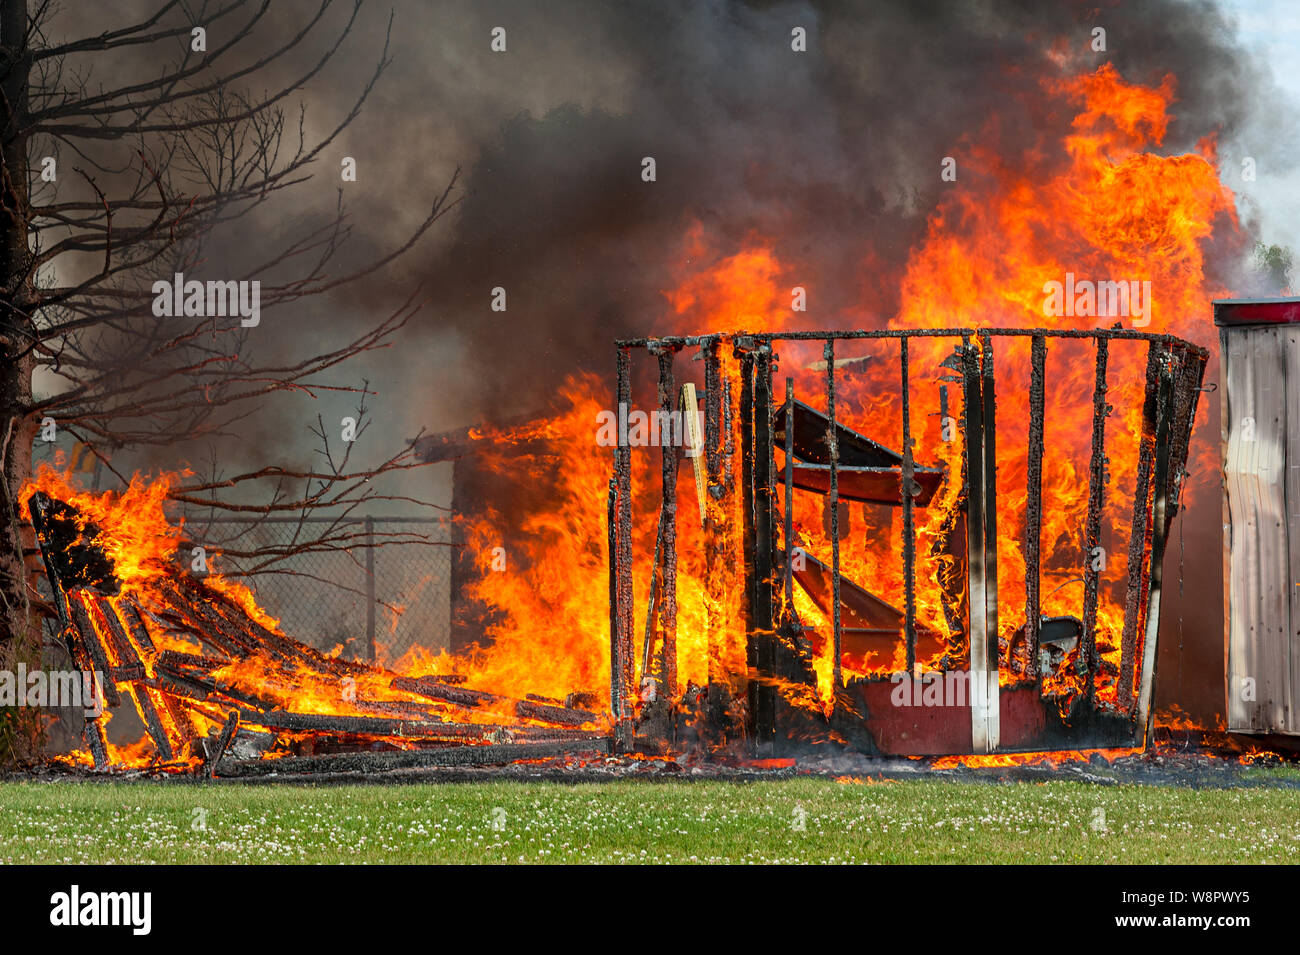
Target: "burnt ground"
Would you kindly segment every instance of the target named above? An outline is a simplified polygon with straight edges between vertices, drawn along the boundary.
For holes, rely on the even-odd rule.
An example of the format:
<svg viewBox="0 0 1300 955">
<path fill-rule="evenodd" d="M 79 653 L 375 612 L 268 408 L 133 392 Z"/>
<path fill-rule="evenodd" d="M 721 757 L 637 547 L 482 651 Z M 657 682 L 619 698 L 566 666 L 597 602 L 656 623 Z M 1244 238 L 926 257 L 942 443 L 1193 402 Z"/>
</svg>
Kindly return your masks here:
<svg viewBox="0 0 1300 955">
<path fill-rule="evenodd" d="M 1107 787 L 1120 784 L 1187 787 L 1196 789 L 1263 788 L 1300 789 L 1300 760 L 1294 752 L 1283 755 L 1218 734 L 1167 733 L 1151 752 L 1093 752 L 1067 758 L 1028 754 L 1003 758 L 1012 765 L 980 766 L 960 758 L 878 758 L 825 747 L 792 757 L 753 759 L 734 756 L 615 754 L 587 751 L 550 754 L 520 761 L 479 765 L 426 765 L 394 753 L 388 762 L 377 762 L 374 753 L 339 754 L 327 759 L 290 759 L 223 764 L 217 777 L 136 769 L 93 770 L 51 762 L 0 778 L 9 781 L 150 782 L 164 784 L 292 784 L 329 785 L 516 781 L 578 784 L 634 779 L 649 782 L 729 781 L 738 783 L 812 776 L 844 780 L 924 780 L 995 783 L 1067 781 Z"/>
</svg>

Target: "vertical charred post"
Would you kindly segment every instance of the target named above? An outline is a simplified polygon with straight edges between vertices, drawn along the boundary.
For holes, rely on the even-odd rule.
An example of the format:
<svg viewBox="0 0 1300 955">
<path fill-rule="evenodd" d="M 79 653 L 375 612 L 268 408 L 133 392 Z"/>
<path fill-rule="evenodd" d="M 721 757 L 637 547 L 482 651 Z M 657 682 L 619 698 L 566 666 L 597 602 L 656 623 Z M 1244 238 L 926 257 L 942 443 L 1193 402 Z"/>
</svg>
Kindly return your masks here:
<svg viewBox="0 0 1300 955">
<path fill-rule="evenodd" d="M 744 619 L 746 639 L 746 659 L 749 670 L 754 673 L 758 667 L 756 631 L 761 625 L 759 614 L 759 593 L 761 586 L 759 579 L 758 535 L 756 506 L 758 469 L 755 442 L 755 355 L 750 338 L 736 339 L 735 354 L 739 361 L 740 378 L 739 423 L 741 442 L 740 493 L 741 523 L 741 551 L 744 580 Z M 753 695 L 755 691 L 752 681 L 749 688 L 751 721 L 755 713 Z"/>
<path fill-rule="evenodd" d="M 1187 472 L 1186 467 L 1190 438 L 1196 414 L 1208 354 L 1202 349 L 1191 347 L 1184 343 L 1170 343 L 1168 347 L 1170 362 L 1176 358 L 1169 440 L 1170 469 L 1168 476 L 1168 505 L 1166 511 L 1166 526 L 1156 528 L 1162 534 L 1168 532 L 1168 524 L 1177 512 Z"/>
<path fill-rule="evenodd" d="M 617 441 L 615 476 L 617 484 L 616 547 L 618 574 L 616 597 L 616 637 L 617 655 L 615 681 L 618 685 L 618 704 L 614 715 L 617 736 L 624 747 L 631 747 L 633 727 L 632 697 L 633 665 L 632 642 L 633 636 L 632 525 L 631 500 L 631 454 L 625 427 L 620 427 Z M 629 348 L 619 346 L 617 360 L 617 399 L 619 421 L 626 421 L 631 403 Z"/>
<path fill-rule="evenodd" d="M 909 365 L 909 339 L 903 336 L 900 340 L 902 438 L 902 457 L 900 494 L 903 522 L 903 570 L 905 594 L 905 620 L 906 668 L 909 678 L 916 673 L 915 543 L 914 510 L 914 463 L 910 416 Z"/>
<path fill-rule="evenodd" d="M 721 619 L 722 577 L 725 572 L 721 523 L 722 517 L 721 500 L 724 495 L 722 475 L 722 410 L 721 375 L 718 338 L 711 338 L 702 345 L 705 385 L 705 438 L 704 447 L 707 483 L 707 500 L 705 524 L 706 558 L 706 576 L 705 621 L 707 652 L 707 677 L 712 697 L 727 676 L 721 665 Z"/>
<path fill-rule="evenodd" d="M 1108 339 L 1100 336 L 1096 339 L 1095 381 L 1092 425 L 1091 454 L 1089 469 L 1089 489 L 1084 576 L 1085 588 L 1083 608 L 1083 636 L 1079 652 L 1079 668 L 1086 678 L 1086 697 L 1090 704 L 1095 696 L 1096 670 L 1096 634 L 1100 569 L 1096 556 L 1098 552 L 1106 475 L 1105 434 L 1105 420 L 1110 410 L 1107 400 L 1107 383 Z"/>
<path fill-rule="evenodd" d="M 618 594 L 619 568 L 617 554 L 616 511 L 618 494 L 616 473 L 609 480 L 606 512 L 607 520 L 607 547 L 609 575 L 609 626 L 611 674 L 610 679 L 611 718 L 616 724 L 621 705 L 620 701 L 618 619 Z"/>
<path fill-rule="evenodd" d="M 1136 730 L 1141 733 L 1143 745 L 1150 745 L 1154 716 L 1154 691 L 1157 657 L 1156 651 L 1158 624 L 1162 593 L 1162 568 L 1170 516 L 1169 505 L 1171 494 L 1171 469 L 1182 468 L 1182 461 L 1173 458 L 1176 380 L 1171 351 L 1163 351 L 1160 363 L 1160 383 L 1157 398 L 1157 423 L 1153 469 L 1152 525 L 1153 529 L 1149 563 L 1149 584 L 1143 648 L 1142 674 L 1137 704 Z"/>
<path fill-rule="evenodd" d="M 734 451 L 731 384 L 730 378 L 724 378 L 721 383 L 721 410 L 722 446 L 720 450 L 722 458 L 722 485 L 724 495 L 730 495 L 734 488 L 734 474 L 733 467 Z"/>
<path fill-rule="evenodd" d="M 1028 654 L 1027 675 L 1031 678 L 1038 676 L 1038 657 L 1041 611 L 1040 597 L 1042 494 L 1042 467 L 1044 451 L 1045 385 L 1046 340 L 1042 334 L 1035 334 L 1031 342 L 1030 401 L 1030 417 L 1027 444 L 1027 468 L 1025 530 L 1024 547 L 1026 582 L 1025 635 Z"/>
<path fill-rule="evenodd" d="M 1153 475 L 1161 365 L 1166 346 L 1156 342 L 1149 342 L 1146 369 L 1141 433 L 1138 448 L 1138 459 L 1127 562 L 1127 584 L 1116 702 L 1124 712 L 1130 712 L 1135 702 L 1134 696 L 1137 637 L 1145 607 L 1144 591 L 1148 575 L 1146 558 L 1150 544 L 1152 499 L 1154 486 Z"/>
<path fill-rule="evenodd" d="M 755 740 L 761 748 L 770 748 L 775 739 L 776 690 L 772 680 L 775 670 L 774 623 L 775 586 L 773 518 L 774 470 L 772 387 L 772 351 L 770 343 L 759 343 L 755 349 L 753 411 L 753 481 L 755 602 L 753 614 L 754 625 L 749 634 L 750 649 L 758 679 L 750 683 L 750 698 Z"/>
<path fill-rule="evenodd" d="M 989 443 L 993 422 L 988 417 L 992 410 L 991 355 L 985 353 L 988 381 L 981 367 L 982 348 L 971 343 L 969 336 L 963 335 L 961 352 L 964 390 L 966 497 L 967 519 L 967 589 L 972 746 L 975 752 L 993 752 L 998 746 L 996 593 L 990 594 L 990 580 L 996 578 L 996 563 L 989 564 L 990 551 L 996 561 L 996 534 L 989 513 L 992 485 L 988 471 L 993 464 Z M 994 603 L 991 615 L 990 595 Z"/>
<path fill-rule="evenodd" d="M 994 355 L 990 336 L 985 332 L 981 337 L 983 444 L 984 548 L 983 564 L 986 638 L 986 665 L 990 674 L 991 692 L 998 685 L 999 657 L 997 526 L 996 400 Z M 997 706 L 995 699 L 991 705 Z"/>
<path fill-rule="evenodd" d="M 685 416 L 695 410 L 681 407 L 678 413 L 680 420 L 674 435 L 682 440 L 661 442 L 662 464 L 661 470 L 662 486 L 660 523 L 662 556 L 660 568 L 659 623 L 662 636 L 660 669 L 663 691 L 671 700 L 677 696 L 677 662 L 676 647 L 677 625 L 677 553 L 676 546 L 678 455 L 678 445 L 684 445 L 687 429 Z M 665 422 L 674 422 L 673 406 L 676 390 L 673 366 L 676 348 L 660 348 L 657 355 L 659 369 L 658 398 Z"/>
<path fill-rule="evenodd" d="M 376 591 L 374 521 L 372 516 L 367 516 L 364 521 L 365 546 L 366 552 L 365 563 L 367 604 L 366 617 L 366 659 L 373 664 L 377 660 L 376 637 L 376 615 L 378 600 Z"/>
<path fill-rule="evenodd" d="M 786 394 L 784 410 L 785 456 L 784 478 L 785 482 L 784 497 L 784 518 L 783 537 L 785 557 L 784 574 L 784 587 L 785 615 L 787 620 L 793 620 L 793 511 L 794 423 L 794 380 L 790 377 L 786 377 Z"/>
<path fill-rule="evenodd" d="M 85 724 L 84 735 L 92 756 L 94 768 L 98 771 L 106 770 L 109 765 L 106 731 L 100 719 L 87 717 Z"/>
<path fill-rule="evenodd" d="M 835 410 L 835 379 L 834 338 L 827 338 L 824 344 L 824 358 L 826 366 L 827 409 L 828 422 L 826 436 L 829 455 L 829 482 L 828 505 L 830 513 L 832 559 L 833 692 L 838 694 L 842 685 L 842 630 L 841 585 L 839 542 L 838 473 L 839 460 Z"/>
</svg>

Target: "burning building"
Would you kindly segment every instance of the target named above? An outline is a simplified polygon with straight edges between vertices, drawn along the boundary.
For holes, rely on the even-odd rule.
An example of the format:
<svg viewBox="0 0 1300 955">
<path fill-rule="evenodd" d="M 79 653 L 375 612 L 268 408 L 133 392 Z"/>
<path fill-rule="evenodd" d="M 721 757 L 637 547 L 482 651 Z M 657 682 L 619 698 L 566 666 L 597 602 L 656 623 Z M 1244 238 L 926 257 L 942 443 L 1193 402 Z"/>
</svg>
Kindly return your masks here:
<svg viewBox="0 0 1300 955">
<path fill-rule="evenodd" d="M 1010 329 L 713 335 L 621 342 L 618 353 L 617 402 L 632 400 L 632 351 L 656 356 L 661 408 L 693 404 L 690 385 L 678 396 L 673 357 L 695 348 L 703 362 L 704 438 L 695 462 L 700 503 L 679 504 L 677 450 L 663 447 L 660 481 L 634 491 L 630 442 L 618 447 L 609 498 L 612 713 L 627 746 L 655 708 L 676 711 L 692 691 L 679 685 L 676 656 L 682 630 L 707 649 L 707 683 L 694 694 L 713 733 L 737 733 L 770 752 L 836 737 L 871 754 L 920 755 L 1143 745 L 1150 735 L 1164 546 L 1183 486 L 1187 453 L 1207 352 L 1178 338 L 1118 330 L 1067 333 Z M 1074 418 L 1059 442 L 1086 440 L 1089 447 L 1083 482 L 1060 467 L 1069 450 L 1045 439 L 1047 382 L 1062 361 L 1078 368 L 1079 345 L 1092 353 L 1089 427 Z M 844 501 L 884 509 L 855 540 L 839 533 Z M 899 453 L 843 423 L 865 417 L 872 429 L 899 436 Z M 866 379 L 837 382 L 837 368 L 864 359 L 879 369 Z M 792 366 L 781 400 L 772 383 L 781 361 Z M 1120 572 L 1103 573 L 1116 541 L 1124 541 Z M 1082 541 L 1068 534 L 1072 517 L 1081 518 Z M 796 399 L 810 393 L 823 411 Z"/>
<path fill-rule="evenodd" d="M 1043 95 L 1069 128 L 1061 141 L 1034 142 L 1032 169 L 975 150 L 963 162 L 963 185 L 939 200 L 898 275 L 894 317 L 846 307 L 823 323 L 790 306 L 800 265 L 757 232 L 725 247 L 699 222 L 687 224 L 682 273 L 640 335 L 617 333 L 615 374 L 537 375 L 552 411 L 510 423 L 490 422 L 418 444 L 425 461 L 457 458 L 453 507 L 458 518 L 452 654 L 384 671 L 306 653 L 259 611 L 251 595 L 211 579 L 196 584 L 157 569 L 169 531 L 164 521 L 138 534 L 117 505 L 49 480 L 23 493 L 79 531 L 41 539 L 72 649 L 157 714 L 157 750 L 218 767 L 228 745 L 264 767 L 325 752 L 382 749 L 390 759 L 453 759 L 447 753 L 523 744 L 761 750 L 822 746 L 905 755 L 1144 745 L 1151 737 L 1164 550 L 1175 514 L 1189 502 L 1188 474 L 1206 459 L 1193 440 L 1202 377 L 1213 358 L 1201 345 L 1205 302 L 1228 291 L 1206 273 L 1204 243 L 1217 232 L 1236 234 L 1233 195 L 1218 178 L 1213 140 L 1172 156 L 1160 154 L 1174 86 L 1126 81 L 1111 65 L 1044 85 Z M 595 438 L 599 420 L 633 406 L 704 425 L 687 448 L 646 446 L 623 435 L 611 456 Z M 91 523 L 100 530 L 74 561 L 61 558 Z M 168 722 L 169 707 L 179 707 L 193 732 Z"/>
</svg>

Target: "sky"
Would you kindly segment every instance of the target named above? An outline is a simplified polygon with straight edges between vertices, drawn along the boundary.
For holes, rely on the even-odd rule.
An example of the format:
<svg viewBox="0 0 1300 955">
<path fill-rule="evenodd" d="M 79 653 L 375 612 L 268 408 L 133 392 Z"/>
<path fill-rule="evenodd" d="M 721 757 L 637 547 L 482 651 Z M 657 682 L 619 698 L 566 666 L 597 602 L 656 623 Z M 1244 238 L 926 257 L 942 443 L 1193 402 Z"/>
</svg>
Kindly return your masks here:
<svg viewBox="0 0 1300 955">
<path fill-rule="evenodd" d="M 1221 7 L 1236 17 L 1242 44 L 1258 52 L 1272 72 L 1276 82 L 1292 99 L 1295 104 L 1300 104 L 1300 4 L 1292 0 L 1224 0 Z M 1264 240 L 1300 249 L 1300 165 L 1287 170 L 1258 169 L 1255 183 L 1234 182 L 1234 188 L 1258 204 Z M 1276 129 L 1267 116 L 1258 116 L 1251 129 L 1254 135 L 1264 138 L 1274 135 Z M 1293 156 L 1300 156 L 1300 142 L 1292 139 L 1290 151 Z"/>
</svg>

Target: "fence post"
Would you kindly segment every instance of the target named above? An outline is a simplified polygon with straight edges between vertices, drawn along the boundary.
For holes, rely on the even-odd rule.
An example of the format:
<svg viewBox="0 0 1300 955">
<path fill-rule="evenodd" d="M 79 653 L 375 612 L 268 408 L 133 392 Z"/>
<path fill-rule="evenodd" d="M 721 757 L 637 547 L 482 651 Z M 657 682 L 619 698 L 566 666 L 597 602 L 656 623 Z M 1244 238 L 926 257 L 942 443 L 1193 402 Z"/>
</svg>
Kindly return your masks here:
<svg viewBox="0 0 1300 955">
<path fill-rule="evenodd" d="M 366 591 L 367 595 L 366 624 L 367 646 L 369 661 L 374 662 L 376 658 L 375 633 L 376 608 L 376 586 L 374 572 L 374 545 L 373 536 L 374 524 L 373 517 L 367 515 L 365 519 L 366 551 Z"/>
</svg>

